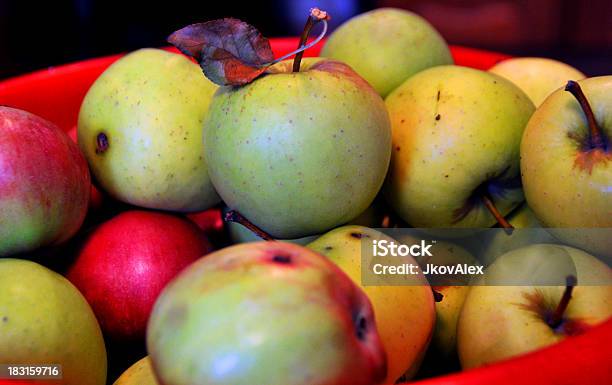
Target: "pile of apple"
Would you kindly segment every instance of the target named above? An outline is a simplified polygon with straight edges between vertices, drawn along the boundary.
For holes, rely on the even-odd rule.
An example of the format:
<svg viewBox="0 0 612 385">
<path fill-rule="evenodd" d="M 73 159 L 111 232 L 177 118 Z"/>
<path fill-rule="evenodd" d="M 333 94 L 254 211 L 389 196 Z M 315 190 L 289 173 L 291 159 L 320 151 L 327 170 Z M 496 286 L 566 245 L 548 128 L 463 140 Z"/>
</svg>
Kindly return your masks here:
<svg viewBox="0 0 612 385">
<path fill-rule="evenodd" d="M 563 63 L 539 58 L 508 59 L 487 72 L 454 65 L 448 46 L 432 26 L 418 16 L 402 10 L 380 9 L 353 18 L 336 30 L 325 43 L 321 58 L 301 58 L 311 29 L 317 24 L 327 28 L 327 13 L 313 9 L 293 61 L 274 58 L 269 42 L 254 27 L 233 18 L 186 26 L 168 39 L 186 55 L 155 49 L 141 49 L 115 62 L 93 84 L 80 107 L 76 143 L 54 125 L 25 111 L 0 106 L 0 354 L 1 364 L 62 364 L 64 385 L 101 385 L 107 383 L 107 344 L 146 344 L 148 356 L 134 364 L 114 384 L 244 384 L 390 384 L 416 376 L 423 361 L 438 373 L 451 370 L 454 356 L 463 368 L 477 367 L 546 346 L 569 335 L 578 334 L 612 316 L 612 271 L 601 259 L 612 257 L 611 232 L 587 232 L 584 228 L 612 228 L 612 76 L 589 78 Z M 518 283 L 561 247 L 576 270 L 564 286 L 430 286 L 422 273 L 411 286 L 365 286 L 361 284 L 361 242 L 389 237 L 374 229 L 391 226 L 429 228 L 547 227 L 548 244 L 506 234 L 482 240 L 484 252 L 472 253 L 451 240 L 437 243 L 433 253 L 437 263 L 483 263 L 493 275 L 516 274 Z M 224 208 L 226 240 L 218 231 L 218 207 Z M 595 277 L 606 285 L 580 285 Z"/>
</svg>

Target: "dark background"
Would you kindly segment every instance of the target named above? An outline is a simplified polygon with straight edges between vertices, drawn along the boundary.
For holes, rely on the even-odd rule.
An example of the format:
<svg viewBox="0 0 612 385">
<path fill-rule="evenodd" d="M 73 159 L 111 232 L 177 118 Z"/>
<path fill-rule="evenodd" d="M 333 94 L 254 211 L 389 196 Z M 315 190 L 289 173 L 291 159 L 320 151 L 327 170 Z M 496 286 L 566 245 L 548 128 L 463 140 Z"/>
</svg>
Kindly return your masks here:
<svg viewBox="0 0 612 385">
<path fill-rule="evenodd" d="M 612 0 L 344 0 L 325 1 L 305 0 L 193 1 L 175 0 L 157 4 L 153 1 L 81 0 L 30 1 L 26 0 L 0 0 L 0 79 L 38 69 L 87 58 L 132 50 L 148 46 L 161 46 L 169 33 L 187 24 L 227 16 L 237 17 L 253 24 L 269 37 L 295 35 L 301 31 L 309 8 L 316 5 L 330 12 L 333 17 L 332 27 L 358 13 L 380 6 L 395 6 L 413 10 L 432 22 L 450 43 L 495 50 L 517 55 L 532 55 L 552 57 L 568 62 L 591 76 L 612 73 Z"/>
</svg>

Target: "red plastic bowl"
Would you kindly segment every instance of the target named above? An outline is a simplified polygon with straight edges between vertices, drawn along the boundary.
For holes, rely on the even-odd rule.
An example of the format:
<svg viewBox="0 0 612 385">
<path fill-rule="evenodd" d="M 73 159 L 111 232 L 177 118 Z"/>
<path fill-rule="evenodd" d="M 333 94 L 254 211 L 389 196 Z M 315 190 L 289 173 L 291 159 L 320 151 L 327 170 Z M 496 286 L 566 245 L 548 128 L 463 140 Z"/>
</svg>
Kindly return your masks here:
<svg viewBox="0 0 612 385">
<path fill-rule="evenodd" d="M 418 382 L 423 385 L 453 385 L 526 384 L 555 385 L 562 384 L 599 385 L 612 383 L 612 319 L 605 323 L 592 329 L 583 335 L 569 338 L 553 346 L 496 364 L 455 374 L 434 378 Z M 51 68 L 0 82 L 0 104 L 24 109 L 53 121 L 66 131 L 76 124 L 78 113 L 82 99 L 93 81 L 112 63 L 123 55 L 114 55 Z M 457 64 L 482 69 L 487 69 L 496 63 L 510 56 L 502 54 L 455 46 L 451 50 Z M 297 39 L 293 38 L 272 39 L 272 47 L 277 57 L 293 50 L 297 45 Z M 0 385 L 34 384 L 43 384 L 45 381 L 16 381 L 0 380 Z M 320 45 L 306 52 L 306 56 L 318 56 Z"/>
</svg>

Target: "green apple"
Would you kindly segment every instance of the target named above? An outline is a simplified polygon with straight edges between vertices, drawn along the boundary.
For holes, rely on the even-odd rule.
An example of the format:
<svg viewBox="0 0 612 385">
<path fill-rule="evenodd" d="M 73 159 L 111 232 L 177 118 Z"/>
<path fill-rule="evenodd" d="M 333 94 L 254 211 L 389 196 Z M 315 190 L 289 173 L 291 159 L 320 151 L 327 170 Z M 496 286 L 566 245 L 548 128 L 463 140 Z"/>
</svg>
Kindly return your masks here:
<svg viewBox="0 0 612 385">
<path fill-rule="evenodd" d="M 547 230 L 543 228 L 541 223 L 527 204 L 524 204 L 512 212 L 506 217 L 507 221 L 516 229 L 510 233 L 500 229 L 491 229 L 480 235 L 478 242 L 482 247 L 478 253 L 479 259 L 484 265 L 488 266 L 498 257 L 511 250 L 537 243 L 555 243 L 555 239 Z"/>
<path fill-rule="evenodd" d="M 208 255 L 191 265 L 166 287 L 156 302 L 147 330 L 147 346 L 157 378 L 165 385 L 210 384 L 226 385 L 256 384 L 277 385 L 308 384 L 376 384 L 384 379 L 386 364 L 385 353 L 377 331 L 373 310 L 367 297 L 340 269 L 321 255 L 303 247 L 283 242 L 268 241 L 232 246 Z"/>
<path fill-rule="evenodd" d="M 567 229 L 555 231 L 555 235 L 562 240 L 596 254 L 612 256 L 612 201 L 610 197 L 612 190 L 612 76 L 603 76 L 568 83 L 570 93 L 561 89 L 549 96 L 533 115 L 526 128 L 521 145 L 521 171 L 526 200 L 538 218 L 546 227 Z M 583 94 L 584 108 L 571 93 Z"/>
<path fill-rule="evenodd" d="M 380 95 L 384 97 L 410 77 L 420 71 L 434 66 L 452 64 L 453 60 L 447 44 L 439 33 L 423 18 L 409 11 L 391 8 L 381 8 L 354 17 L 336 29 L 328 39 L 321 53 L 322 56 L 340 60 L 348 64 L 372 85 Z"/>
<path fill-rule="evenodd" d="M 511 81 L 523 90 L 531 99 L 535 106 L 539 106 L 552 92 L 564 86 L 568 80 L 577 80 L 584 79 L 585 75 L 578 70 L 562 62 L 553 59 L 534 57 L 520 57 L 507 59 L 498 63 L 488 70 L 491 72 L 501 76 Z"/>
<path fill-rule="evenodd" d="M 207 114 L 208 106 L 217 86 L 203 77 L 199 66 L 184 56 L 156 49 L 141 49 L 123 57 L 109 67 L 95 82 L 86 95 L 80 110 L 78 124 L 78 142 L 99 184 L 116 199 L 139 206 L 172 211 L 196 211 L 205 209 L 217 203 L 219 199 L 208 176 L 202 139 L 203 122 Z"/>
<path fill-rule="evenodd" d="M 29 365 L 60 364 L 62 368 L 62 380 L 45 382 L 50 384 L 73 385 L 104 385 L 106 381 L 107 360 L 104 342 L 100 328 L 92 310 L 83 296 L 69 281 L 60 275 L 34 262 L 18 259 L 0 258 L 0 362 L 7 364 L 18 364 Z"/>
<path fill-rule="evenodd" d="M 122 373 L 120 377 L 112 385 L 159 385 L 152 368 L 150 357 L 146 356 L 135 363 Z"/>
<path fill-rule="evenodd" d="M 458 66 L 440 66 L 423 71 L 407 80 L 387 97 L 386 102 L 391 120 L 393 136 L 393 153 L 385 190 L 388 200 L 400 217 L 414 227 L 490 227 L 497 221 L 487 208 L 486 200 L 493 204 L 501 214 L 505 215 L 523 201 L 519 170 L 519 147 L 524 128 L 534 109 L 533 104 L 523 92 L 509 81 L 491 73 Z"/>
<path fill-rule="evenodd" d="M 571 247 L 546 244 L 538 244 L 510 251 L 499 258 L 485 271 L 485 275 L 472 286 L 465 301 L 458 325 L 458 349 L 462 367 L 467 369 L 491 363 L 551 345 L 569 336 L 581 333 L 612 316 L 612 271 L 608 266 L 589 254 Z M 558 277 L 570 274 L 578 281 L 569 283 L 567 287 L 560 286 Z M 535 282 L 540 283 L 550 282 L 549 286 L 531 285 Z"/>
<path fill-rule="evenodd" d="M 387 353 L 388 362 L 386 384 L 393 384 L 406 373 L 406 378 L 412 377 L 418 369 L 430 340 L 435 320 L 433 298 L 431 290 L 424 276 L 420 274 L 418 278 L 423 285 L 362 286 L 373 306 L 381 339 Z M 343 270 L 358 285 L 362 285 L 362 243 L 364 239 L 371 240 L 392 239 L 375 230 L 360 226 L 344 226 L 328 232 L 307 246 L 326 256 Z M 406 263 L 417 263 L 412 257 L 406 256 Z"/>
<path fill-rule="evenodd" d="M 391 131 L 387 112 L 380 96 L 361 78 L 345 65 L 334 61 L 313 58 L 303 60 L 300 72 L 291 72 L 291 61 L 280 62 L 270 69 L 271 73 L 241 87 L 221 87 L 214 97 L 205 124 L 206 158 L 212 182 L 225 203 L 263 230 L 276 238 L 285 239 L 297 238 L 320 233 L 348 222 L 364 211 L 374 200 L 384 180 L 391 154 Z"/>
</svg>

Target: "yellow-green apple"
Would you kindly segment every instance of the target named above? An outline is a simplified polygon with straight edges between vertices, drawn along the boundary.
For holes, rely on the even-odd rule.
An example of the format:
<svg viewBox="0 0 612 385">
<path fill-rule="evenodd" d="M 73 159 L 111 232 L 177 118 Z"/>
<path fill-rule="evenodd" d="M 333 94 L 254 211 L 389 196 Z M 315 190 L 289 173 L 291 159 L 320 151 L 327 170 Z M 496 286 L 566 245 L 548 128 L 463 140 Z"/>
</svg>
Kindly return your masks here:
<svg viewBox="0 0 612 385">
<path fill-rule="evenodd" d="M 391 153 L 391 132 L 387 110 L 380 96 L 360 77 L 345 64 L 327 59 L 309 58 L 303 61 L 299 72 L 292 72 L 292 62 L 280 62 L 268 70 L 269 74 L 243 86 L 226 86 L 219 89 L 213 98 L 205 124 L 205 149 L 210 177 L 218 193 L 229 207 L 239 212 L 260 228 L 276 238 L 285 239 L 297 238 L 320 233 L 350 221 L 364 211 L 374 200 L 384 180 Z"/>
<path fill-rule="evenodd" d="M 571 247 L 547 244 L 536 244 L 511 251 L 499 257 L 472 286 L 465 301 L 458 325 L 458 350 L 462 367 L 466 369 L 480 366 L 518 355 L 553 344 L 569 336 L 579 334 L 612 316 L 612 269 L 591 255 Z M 566 287 L 562 286 L 561 276 L 567 279 Z"/>
<path fill-rule="evenodd" d="M 155 49 L 142 49 L 125 56 L 110 66 L 95 82 L 86 95 L 80 110 L 78 124 L 78 143 L 87 158 L 95 178 L 102 188 L 115 198 L 134 205 L 151 208 L 176 211 L 196 211 L 205 209 L 220 201 L 208 177 L 202 140 L 203 124 L 211 98 L 217 87 L 203 76 L 199 67 L 182 55 Z"/>
<path fill-rule="evenodd" d="M 122 373 L 120 377 L 112 385 L 160 385 L 153 371 L 150 358 L 146 356 L 135 363 Z"/>
<path fill-rule="evenodd" d="M 585 78 L 584 74 L 575 68 L 557 60 L 537 57 L 520 57 L 507 59 L 498 63 L 488 70 L 491 72 L 501 76 L 511 81 L 519 87 L 529 96 L 536 107 L 540 105 L 552 92 L 564 86 L 568 80 L 580 80 Z"/>
<path fill-rule="evenodd" d="M 481 247 L 478 254 L 479 260 L 486 266 L 490 265 L 496 258 L 511 250 L 537 243 L 556 243 L 554 237 L 545 229 L 527 204 L 523 204 L 508 215 L 505 219 L 516 229 L 511 232 L 507 232 L 501 229 L 490 229 L 478 235 L 481 239 L 477 241 Z"/>
<path fill-rule="evenodd" d="M 379 337 L 371 305 L 366 295 L 336 266 L 321 255 L 301 246 L 283 242 L 270 241 L 242 244 L 219 250 L 197 261 L 186 269 L 166 287 L 156 302 L 147 330 L 147 346 L 157 378 L 165 385 L 179 385 L 211 383 L 222 385 L 261 384 L 273 385 L 316 384 L 375 384 L 384 380 L 386 365 L 385 352 Z"/>
<path fill-rule="evenodd" d="M 432 333 L 435 319 L 433 298 L 431 289 L 423 275 L 419 273 L 418 278 L 422 284 L 386 286 L 370 285 L 362 287 L 372 303 L 381 339 L 387 353 L 388 363 L 386 384 L 394 384 L 399 377 L 410 378 L 416 373 L 429 343 Z M 388 236 L 370 228 L 359 226 L 344 226 L 328 232 L 307 246 L 326 256 L 343 270 L 357 285 L 362 285 L 362 241 L 386 240 L 393 241 Z M 406 256 L 403 262 L 416 264 L 416 261 L 410 256 Z"/>
<path fill-rule="evenodd" d="M 36 365 L 58 364 L 62 366 L 62 380 L 44 380 L 45 384 L 68 385 L 104 385 L 106 381 L 106 351 L 101 331 L 93 312 L 80 292 L 64 277 L 34 262 L 18 259 L 0 258 L 0 362 L 9 364 Z"/>
<path fill-rule="evenodd" d="M 103 333 L 112 341 L 139 343 L 144 342 L 146 326 L 155 300 L 166 284 L 184 268 L 211 250 L 210 244 L 202 231 L 194 224 L 186 219 L 165 213 L 135 210 L 123 212 L 102 224 L 90 233 L 83 242 L 74 261 L 67 272 L 68 279 L 79 289 L 90 304 L 100 323 Z"/>
<path fill-rule="evenodd" d="M 78 148 L 62 130 L 52 123 L 28 112 L 0 105 L 0 187 L 0 257 L 30 251 L 43 246 L 61 243 L 74 235 L 83 223 L 88 207 L 90 183 L 90 176 L 86 161 Z"/>
<path fill-rule="evenodd" d="M 391 164 L 385 189 L 388 200 L 400 217 L 414 227 L 489 227 L 523 201 L 519 169 L 519 147 L 524 128 L 534 109 L 533 104 L 523 92 L 509 81 L 491 73 L 458 66 L 438 66 L 421 72 L 406 81 L 386 98 L 393 131 L 393 148 Z"/>
<path fill-rule="evenodd" d="M 391 8 L 380 8 L 354 17 L 342 25 L 331 34 L 320 55 L 345 62 L 372 85 L 380 95 L 384 97 L 415 73 L 434 66 L 452 64 L 453 60 L 448 47 L 441 35 L 423 18 L 409 11 Z"/>
<path fill-rule="evenodd" d="M 565 88 L 554 92 L 535 112 L 527 125 L 521 145 L 521 172 L 526 199 L 539 220 L 548 228 L 567 228 L 553 232 L 561 240 L 596 254 L 612 257 L 612 75 L 586 79 L 578 82 L 570 81 Z"/>
</svg>

